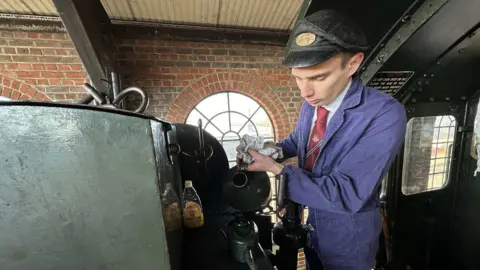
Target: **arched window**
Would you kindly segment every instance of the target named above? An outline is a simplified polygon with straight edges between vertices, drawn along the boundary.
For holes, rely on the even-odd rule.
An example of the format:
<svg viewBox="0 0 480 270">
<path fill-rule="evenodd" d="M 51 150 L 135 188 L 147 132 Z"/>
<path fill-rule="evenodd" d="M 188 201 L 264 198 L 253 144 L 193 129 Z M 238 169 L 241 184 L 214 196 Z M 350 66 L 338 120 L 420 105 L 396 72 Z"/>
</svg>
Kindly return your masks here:
<svg viewBox="0 0 480 270">
<path fill-rule="evenodd" d="M 234 92 L 221 92 L 207 97 L 198 103 L 189 114 L 186 119 L 185 123 L 197 126 L 198 119 L 202 119 L 205 130 L 215 137 L 222 145 L 227 155 L 230 168 L 236 165 L 236 149 L 242 136 L 246 134 L 253 136 L 262 136 L 267 140 L 274 140 L 275 136 L 272 122 L 264 109 L 253 99 L 245 95 Z"/>
</svg>

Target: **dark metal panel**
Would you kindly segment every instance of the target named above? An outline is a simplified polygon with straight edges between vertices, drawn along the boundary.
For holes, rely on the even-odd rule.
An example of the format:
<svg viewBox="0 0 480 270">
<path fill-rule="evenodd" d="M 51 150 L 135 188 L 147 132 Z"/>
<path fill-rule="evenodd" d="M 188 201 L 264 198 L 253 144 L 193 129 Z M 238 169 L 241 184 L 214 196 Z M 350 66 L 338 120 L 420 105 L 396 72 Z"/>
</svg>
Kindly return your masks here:
<svg viewBox="0 0 480 270">
<path fill-rule="evenodd" d="M 147 270 L 170 269 L 169 254 L 174 247 L 167 245 L 165 230 L 157 184 L 157 170 L 151 133 L 151 120 L 87 107 L 59 105 L 39 106 L 18 105 L 12 106 L 5 103 L 0 105 L 0 154 L 2 158 L 0 184 L 0 270 L 33 269 L 39 270 L 64 269 L 116 269 L 120 270 L 143 269 Z"/>
<path fill-rule="evenodd" d="M 452 234 L 454 235 L 453 252 L 450 256 L 454 258 L 457 265 L 456 269 L 480 269 L 480 262 L 478 259 L 478 244 L 480 241 L 480 232 L 478 229 L 480 225 L 480 215 L 478 215 L 478 205 L 480 205 L 480 180 L 473 173 L 477 165 L 477 160 L 472 158 L 470 148 L 474 147 L 473 132 L 471 132 L 475 123 L 478 101 L 478 97 L 468 101 L 464 125 L 468 128 L 472 128 L 467 132 L 462 133 L 463 143 L 462 154 L 459 160 L 459 167 L 457 183 L 457 189 L 455 211 L 453 218 L 453 229 Z"/>
<path fill-rule="evenodd" d="M 354 1 L 350 0 L 337 0 L 335 1 L 313 0 L 306 14 L 309 15 L 321 9 L 334 9 L 345 13 L 363 27 L 372 50 L 376 46 L 389 31 L 391 31 L 393 25 L 408 11 L 414 11 L 422 1 L 418 0 L 399 0 L 395 1 L 375 0 Z"/>
<path fill-rule="evenodd" d="M 459 269 L 452 266 L 454 261 L 451 255 L 453 235 L 451 233 L 451 217 L 453 210 L 453 204 L 455 188 L 455 178 L 459 161 L 457 157 L 461 147 L 461 135 L 457 128 L 454 142 L 450 177 L 446 186 L 438 190 L 407 195 L 402 194 L 402 174 L 397 174 L 393 186 L 395 195 L 390 199 L 393 205 L 391 212 L 393 227 L 392 233 L 394 246 L 393 250 L 394 264 L 398 267 L 417 269 Z M 464 101 L 450 101 L 448 102 L 433 102 L 409 104 L 407 108 L 407 115 L 409 120 L 415 117 L 443 115 L 453 115 L 457 121 L 457 127 L 462 125 L 462 120 L 464 113 Z M 404 155 L 415 156 L 412 152 L 407 152 L 403 148 L 398 160 L 403 164 Z M 430 144 L 425 140 L 421 143 L 428 148 Z M 421 128 L 427 130 L 428 125 Z"/>
<path fill-rule="evenodd" d="M 365 63 L 369 63 L 362 67 L 361 78 L 367 83 L 384 64 L 411 36 L 414 33 L 440 9 L 441 9 L 448 0 L 427 0 L 417 10 L 413 11 L 416 6 L 412 6 L 407 13 L 400 17 L 400 19 L 396 22 L 395 27 L 401 25 L 388 41 L 381 42 L 377 47 L 379 51 L 375 51 L 366 59 Z"/>
<path fill-rule="evenodd" d="M 472 0 L 459 0 L 448 2 L 407 41 L 386 63 L 380 71 L 414 71 L 415 75 L 401 90 L 396 97 L 402 99 L 413 93 L 416 99 L 437 98 L 443 99 L 459 97 L 466 94 L 465 87 L 476 84 L 466 69 L 474 65 L 475 58 L 464 57 L 459 54 L 460 49 L 466 49 L 475 55 L 475 41 L 471 37 L 473 32 L 477 28 L 480 21 L 476 10 L 480 10 L 480 1 Z"/>
<path fill-rule="evenodd" d="M 52 0 L 74 44 L 95 88 L 113 98 L 113 92 L 109 85 L 111 72 L 118 72 L 116 57 L 116 52 L 110 19 L 99 0 Z"/>
<path fill-rule="evenodd" d="M 472 29 L 464 34 L 462 38 L 447 51 L 443 54 L 426 70 L 421 74 L 417 75 L 416 80 L 401 94 L 404 96 L 411 93 L 411 97 L 412 102 L 426 100 L 430 102 L 439 101 L 462 100 L 464 101 L 480 87 L 480 82 L 477 77 L 480 72 L 480 68 L 478 64 L 480 60 L 480 35 L 476 34 L 480 26 L 480 22 Z"/>
<path fill-rule="evenodd" d="M 170 205 L 162 204 L 162 209 L 165 213 L 169 213 L 169 207 L 175 204 L 179 207 L 182 205 L 182 189 L 183 185 L 180 172 L 180 165 L 173 161 L 178 159 L 178 153 L 172 153 L 169 148 L 170 141 L 175 139 L 175 136 L 168 137 L 168 133 L 173 131 L 171 125 L 156 121 L 151 121 L 151 131 L 155 153 L 155 158 L 158 174 L 158 182 L 159 194 L 163 195 L 167 190 L 167 184 L 171 184 L 176 198 L 168 198 Z M 183 234 L 181 215 L 168 215 L 168 220 L 165 224 L 166 236 L 171 270 L 180 270 L 182 262 Z"/>
<path fill-rule="evenodd" d="M 414 97 L 423 98 L 447 99 L 458 98 L 465 98 L 473 93 L 480 85 L 479 75 L 480 73 L 480 34 L 471 33 L 460 43 L 454 47 L 434 65 L 428 73 L 432 78 L 429 85 L 423 85 L 423 92 L 417 92 Z"/>
<path fill-rule="evenodd" d="M 452 45 L 459 41 L 462 37 L 480 21 L 478 14 L 478 10 L 480 10 L 480 1 L 476 0 L 461 0 L 451 1 L 451 0 L 408 40 L 386 64 L 383 69 L 386 70 L 405 70 L 411 68 L 414 62 L 416 70 L 424 70 L 434 63 L 436 59 L 449 49 Z"/>
</svg>

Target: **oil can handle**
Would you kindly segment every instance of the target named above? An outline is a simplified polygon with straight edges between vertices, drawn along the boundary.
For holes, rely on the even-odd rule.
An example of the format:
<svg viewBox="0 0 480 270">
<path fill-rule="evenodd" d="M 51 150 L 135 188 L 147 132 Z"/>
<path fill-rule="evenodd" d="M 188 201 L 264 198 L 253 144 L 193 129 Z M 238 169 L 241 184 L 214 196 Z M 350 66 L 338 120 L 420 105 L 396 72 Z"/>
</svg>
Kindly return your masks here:
<svg viewBox="0 0 480 270">
<path fill-rule="evenodd" d="M 277 211 L 279 211 L 284 208 L 285 204 L 286 186 L 286 175 L 284 174 L 280 174 L 275 177 L 278 177 L 277 196 Z"/>
<path fill-rule="evenodd" d="M 253 247 L 247 247 L 245 250 L 245 260 L 250 270 L 258 270 L 257 266 L 256 266 L 254 257 L 253 252 Z"/>
</svg>

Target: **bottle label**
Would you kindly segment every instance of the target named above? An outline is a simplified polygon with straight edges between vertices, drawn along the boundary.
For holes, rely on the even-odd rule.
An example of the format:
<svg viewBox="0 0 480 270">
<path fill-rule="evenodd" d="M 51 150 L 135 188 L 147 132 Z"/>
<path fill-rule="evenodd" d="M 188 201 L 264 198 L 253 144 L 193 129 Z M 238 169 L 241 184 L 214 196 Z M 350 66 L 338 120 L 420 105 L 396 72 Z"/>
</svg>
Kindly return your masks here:
<svg viewBox="0 0 480 270">
<path fill-rule="evenodd" d="M 164 208 L 163 211 L 163 216 L 165 224 L 165 226 L 167 231 L 174 231 L 179 229 L 180 228 L 181 220 L 181 212 L 178 203 L 172 203 Z"/>
<path fill-rule="evenodd" d="M 190 201 L 186 203 L 184 211 L 184 226 L 187 228 L 195 228 L 203 226 L 204 222 L 203 212 L 202 211 L 201 207 L 198 203 Z"/>
</svg>

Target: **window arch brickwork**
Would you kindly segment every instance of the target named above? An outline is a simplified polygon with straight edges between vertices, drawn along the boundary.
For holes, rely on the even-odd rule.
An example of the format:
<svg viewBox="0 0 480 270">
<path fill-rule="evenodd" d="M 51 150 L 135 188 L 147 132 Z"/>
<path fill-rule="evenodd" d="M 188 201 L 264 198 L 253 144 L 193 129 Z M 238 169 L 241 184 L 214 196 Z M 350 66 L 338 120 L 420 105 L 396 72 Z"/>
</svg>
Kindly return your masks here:
<svg viewBox="0 0 480 270">
<path fill-rule="evenodd" d="M 170 108 L 166 119 L 171 122 L 179 122 L 183 123 L 190 112 L 200 101 L 206 97 L 216 93 L 225 91 L 238 92 L 252 98 L 264 108 L 272 121 L 276 137 L 275 139 L 278 140 L 285 138 L 293 129 L 290 123 L 286 108 L 274 91 L 253 76 L 248 74 L 234 73 L 217 73 L 208 75 L 188 86 L 177 96 Z"/>
<path fill-rule="evenodd" d="M 39 91 L 34 87 L 21 81 L 4 75 L 0 73 L 0 96 L 4 96 L 14 100 L 26 100 L 47 101 L 51 101 L 51 98 Z"/>
<path fill-rule="evenodd" d="M 217 139 L 222 145 L 226 153 L 231 168 L 236 165 L 236 149 L 243 135 L 258 136 L 263 136 L 266 141 L 272 141 L 275 137 L 275 133 L 273 127 L 272 121 L 263 107 L 257 102 L 251 98 L 241 93 L 229 91 L 225 91 L 210 95 L 201 100 L 189 114 L 186 120 L 187 124 L 197 125 L 198 119 L 202 119 L 205 130 Z"/>
</svg>

